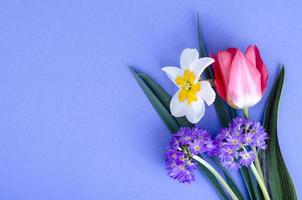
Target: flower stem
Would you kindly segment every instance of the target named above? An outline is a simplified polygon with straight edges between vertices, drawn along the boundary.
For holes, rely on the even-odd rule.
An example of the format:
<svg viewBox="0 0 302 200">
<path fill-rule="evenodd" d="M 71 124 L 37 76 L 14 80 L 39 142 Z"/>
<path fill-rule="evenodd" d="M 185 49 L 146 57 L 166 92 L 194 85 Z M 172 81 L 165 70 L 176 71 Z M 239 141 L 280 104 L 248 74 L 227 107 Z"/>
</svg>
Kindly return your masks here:
<svg viewBox="0 0 302 200">
<path fill-rule="evenodd" d="M 249 113 L 248 112 L 248 108 L 243 108 L 243 113 L 245 118 L 248 118 Z"/>
<path fill-rule="evenodd" d="M 235 194 L 230 187 L 218 172 L 208 163 L 206 161 L 200 157 L 198 156 L 194 155 L 192 156 L 194 160 L 195 160 L 206 167 L 216 178 L 223 186 L 225 189 L 229 194 L 233 200 L 238 200 L 237 196 Z"/>
<path fill-rule="evenodd" d="M 255 165 L 258 172 L 262 180 L 264 181 L 264 179 L 260 163 L 257 151 L 255 147 L 252 147 L 252 149 L 255 155 Z"/>
<path fill-rule="evenodd" d="M 252 148 L 252 149 L 255 155 L 255 161 L 256 169 L 257 169 L 260 176 L 263 181 L 264 179 L 262 172 L 260 163 L 259 159 L 258 154 L 255 147 Z M 248 119 L 249 113 L 248 108 L 243 108 L 243 113 L 245 118 Z"/>
<path fill-rule="evenodd" d="M 253 172 L 260 187 L 260 189 L 261 189 L 265 200 L 270 200 L 270 198 L 266 188 L 265 184 L 261 178 L 253 162 L 251 165 L 251 168 Z"/>
</svg>

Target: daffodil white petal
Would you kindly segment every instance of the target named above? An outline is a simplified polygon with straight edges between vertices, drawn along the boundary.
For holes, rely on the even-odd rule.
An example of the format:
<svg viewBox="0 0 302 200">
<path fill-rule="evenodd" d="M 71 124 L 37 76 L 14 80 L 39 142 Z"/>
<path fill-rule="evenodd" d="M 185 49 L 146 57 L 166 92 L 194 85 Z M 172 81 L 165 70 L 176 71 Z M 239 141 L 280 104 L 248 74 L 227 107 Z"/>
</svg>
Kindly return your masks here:
<svg viewBox="0 0 302 200">
<path fill-rule="evenodd" d="M 170 104 L 170 108 L 172 115 L 176 117 L 180 117 L 184 116 L 186 112 L 185 111 L 185 104 L 184 102 L 180 102 L 178 97 L 179 91 L 172 97 Z"/>
<path fill-rule="evenodd" d="M 161 69 L 165 72 L 166 72 L 167 75 L 172 82 L 177 85 L 175 81 L 177 76 L 182 76 L 183 74 L 183 70 L 178 67 L 168 66 L 164 67 Z"/>
<path fill-rule="evenodd" d="M 195 75 L 195 81 L 198 81 L 203 71 L 210 65 L 215 62 L 215 60 L 209 57 L 205 57 L 198 59 L 193 62 L 189 65 L 189 70 L 193 71 Z"/>
<path fill-rule="evenodd" d="M 199 58 L 199 54 L 197 50 L 195 49 L 187 48 L 183 50 L 181 55 L 180 58 L 180 65 L 182 69 L 188 69 L 190 64 Z"/>
<path fill-rule="evenodd" d="M 216 93 L 215 92 L 211 86 L 211 84 L 207 81 L 200 81 L 201 90 L 199 91 L 197 95 L 201 97 L 208 105 L 210 105 L 214 102 L 216 97 Z"/>
<path fill-rule="evenodd" d="M 203 100 L 198 95 L 197 97 L 197 101 L 195 101 L 189 104 L 190 105 L 186 104 L 186 117 L 191 123 L 196 124 L 203 116 L 205 112 L 205 105 Z"/>
</svg>

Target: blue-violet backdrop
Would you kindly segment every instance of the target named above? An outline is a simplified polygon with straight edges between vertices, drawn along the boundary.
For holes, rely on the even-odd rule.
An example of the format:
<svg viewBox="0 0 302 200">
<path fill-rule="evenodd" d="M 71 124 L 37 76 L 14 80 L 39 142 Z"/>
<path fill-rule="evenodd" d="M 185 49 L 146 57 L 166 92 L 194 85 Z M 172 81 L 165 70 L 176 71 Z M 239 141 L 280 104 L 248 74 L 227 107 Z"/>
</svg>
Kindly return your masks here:
<svg viewBox="0 0 302 200">
<path fill-rule="evenodd" d="M 200 12 L 202 29 L 208 50 L 213 52 L 233 46 L 244 50 L 251 43 L 257 44 L 270 73 L 269 81 L 270 87 L 281 63 L 286 65 L 286 80 L 281 105 L 279 123 L 279 135 L 282 151 L 296 186 L 299 198 L 302 198 L 302 159 L 301 155 L 302 127 L 302 95 L 301 91 L 302 55 L 302 1 L 270 0 L 265 1 L 259 0 L 252 1 L 232 0 L 227 1 L 211 0 L 85 0 L 63 1 L 45 0 L 8 1 L 0 0 L 0 189 L 0 200 L 82 200 L 111 199 L 115 200 L 194 199 L 219 199 L 218 195 L 201 173 L 197 173 L 197 181 L 191 184 L 180 184 L 166 176 L 163 154 L 170 138 L 169 132 L 136 83 L 128 69 L 128 65 L 133 64 L 140 70 L 149 74 L 172 94 L 176 89 L 161 70 L 162 65 L 179 65 L 179 55 L 184 48 L 197 46 L 195 13 Z M 200 126 L 214 132 L 220 127 L 213 107 L 207 107 L 205 117 L 200 121 Z M 251 117 L 257 120 L 261 116 L 265 99 L 251 110 Z"/>
</svg>

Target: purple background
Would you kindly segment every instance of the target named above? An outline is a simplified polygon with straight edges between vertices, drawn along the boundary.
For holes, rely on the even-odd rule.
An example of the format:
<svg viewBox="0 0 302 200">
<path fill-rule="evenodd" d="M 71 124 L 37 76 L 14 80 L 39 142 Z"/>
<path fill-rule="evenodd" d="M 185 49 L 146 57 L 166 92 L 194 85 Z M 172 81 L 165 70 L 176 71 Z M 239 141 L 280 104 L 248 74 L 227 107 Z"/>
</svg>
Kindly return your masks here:
<svg viewBox="0 0 302 200">
<path fill-rule="evenodd" d="M 120 0 L 82 1 L 11 1 L 0 1 L 0 155 L 0 199 L 6 200 L 17 199 L 123 199 L 127 200 L 138 199 L 220 199 L 202 174 L 197 173 L 197 181 L 190 185 L 177 183 L 166 175 L 163 154 L 169 140 L 169 132 L 152 107 L 131 75 L 127 66 L 132 63 L 139 69 L 149 74 L 172 94 L 176 89 L 160 69 L 163 65 L 178 65 L 181 50 L 188 47 L 197 47 L 195 20 L 196 11 L 200 12 L 204 37 L 209 51 L 215 51 L 233 46 L 245 49 L 250 42 L 257 44 L 270 72 L 270 86 L 281 63 L 286 63 L 286 81 L 281 106 L 279 122 L 279 134 L 282 151 L 297 188 L 298 195 L 302 198 L 302 170 L 301 143 L 302 116 L 301 107 L 302 37 L 302 1 L 248 1 L 154 0 L 138 0 L 124 1 Z M 206 108 L 206 115 L 199 125 L 214 132 L 218 127 L 218 121 L 212 106 Z M 264 103 L 264 99 L 251 110 L 251 117 L 260 118 Z"/>
</svg>

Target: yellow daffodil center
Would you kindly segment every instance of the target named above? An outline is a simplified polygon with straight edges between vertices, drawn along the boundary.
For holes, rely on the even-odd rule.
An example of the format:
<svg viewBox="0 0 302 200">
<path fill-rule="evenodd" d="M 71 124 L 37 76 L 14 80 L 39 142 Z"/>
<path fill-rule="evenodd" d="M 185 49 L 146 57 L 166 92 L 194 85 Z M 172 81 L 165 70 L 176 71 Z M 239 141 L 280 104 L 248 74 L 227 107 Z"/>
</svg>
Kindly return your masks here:
<svg viewBox="0 0 302 200">
<path fill-rule="evenodd" d="M 189 70 L 185 70 L 183 76 L 177 76 L 175 81 L 176 83 L 181 89 L 178 96 L 180 102 L 185 102 L 183 101 L 187 100 L 189 105 L 191 103 L 198 100 L 196 94 L 199 90 L 200 92 L 200 85 L 197 81 L 197 83 L 195 83 L 195 73 Z"/>
</svg>

